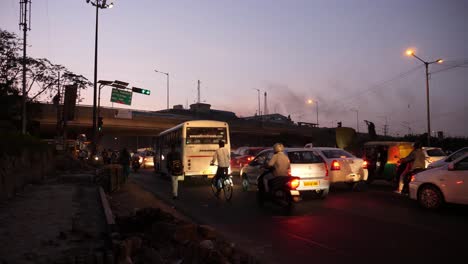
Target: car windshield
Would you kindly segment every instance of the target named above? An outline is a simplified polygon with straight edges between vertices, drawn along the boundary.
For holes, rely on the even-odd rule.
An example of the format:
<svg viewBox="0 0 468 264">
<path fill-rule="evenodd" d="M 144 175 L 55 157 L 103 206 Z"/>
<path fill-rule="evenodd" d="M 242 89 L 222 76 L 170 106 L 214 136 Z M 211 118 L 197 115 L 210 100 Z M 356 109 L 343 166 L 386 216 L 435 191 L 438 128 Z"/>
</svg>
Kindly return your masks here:
<svg viewBox="0 0 468 264">
<path fill-rule="evenodd" d="M 321 151 L 326 158 L 352 158 L 355 157 L 351 154 L 343 150 L 339 149 L 324 149 L 326 150 L 321 150 Z"/>
<path fill-rule="evenodd" d="M 300 164 L 313 163 L 319 163 L 323 162 L 323 159 L 318 155 L 311 151 L 292 151 L 287 153 L 290 160 L 290 163 Z"/>
<path fill-rule="evenodd" d="M 440 149 L 429 149 L 426 151 L 428 156 L 433 157 L 442 156 L 446 156 L 446 154 Z"/>
</svg>

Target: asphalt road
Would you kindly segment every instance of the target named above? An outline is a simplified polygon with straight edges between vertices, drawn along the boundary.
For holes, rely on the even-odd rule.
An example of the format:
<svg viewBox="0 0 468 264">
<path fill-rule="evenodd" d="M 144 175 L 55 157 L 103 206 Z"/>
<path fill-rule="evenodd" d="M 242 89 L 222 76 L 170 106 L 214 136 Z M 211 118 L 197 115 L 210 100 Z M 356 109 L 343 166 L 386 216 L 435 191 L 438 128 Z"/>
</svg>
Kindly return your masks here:
<svg viewBox="0 0 468 264">
<path fill-rule="evenodd" d="M 223 199 L 216 199 L 212 193 L 208 181 L 200 179 L 187 180 L 179 184 L 179 199 L 173 202 L 170 187 L 170 181 L 161 178 L 149 170 L 130 175 L 136 182 L 159 198 L 173 205 L 177 209 L 199 223 L 212 225 L 227 237 L 252 253 L 265 263 L 366 263 L 370 262 L 383 263 L 450 263 L 459 259 L 458 263 L 468 263 L 468 206 L 448 206 L 438 211 L 428 211 L 418 207 L 416 202 L 393 193 L 391 188 L 384 184 L 373 184 L 364 191 L 353 191 L 345 186 L 335 186 L 325 200 L 318 199 L 314 195 L 304 194 L 301 202 L 297 203 L 292 213 L 287 215 L 273 205 L 268 204 L 262 208 L 258 207 L 254 190 L 244 192 L 239 184 L 235 186 L 233 198 L 229 203 Z"/>
</svg>

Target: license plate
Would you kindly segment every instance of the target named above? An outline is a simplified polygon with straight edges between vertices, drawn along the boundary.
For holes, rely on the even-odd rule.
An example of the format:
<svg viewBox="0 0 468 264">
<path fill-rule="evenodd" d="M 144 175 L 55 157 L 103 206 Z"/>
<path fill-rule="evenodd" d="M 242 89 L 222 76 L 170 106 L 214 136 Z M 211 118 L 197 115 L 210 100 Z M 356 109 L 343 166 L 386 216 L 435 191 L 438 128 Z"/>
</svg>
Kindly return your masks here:
<svg viewBox="0 0 468 264">
<path fill-rule="evenodd" d="M 319 182 L 317 181 L 304 181 L 304 186 L 318 186 L 319 184 Z"/>
</svg>

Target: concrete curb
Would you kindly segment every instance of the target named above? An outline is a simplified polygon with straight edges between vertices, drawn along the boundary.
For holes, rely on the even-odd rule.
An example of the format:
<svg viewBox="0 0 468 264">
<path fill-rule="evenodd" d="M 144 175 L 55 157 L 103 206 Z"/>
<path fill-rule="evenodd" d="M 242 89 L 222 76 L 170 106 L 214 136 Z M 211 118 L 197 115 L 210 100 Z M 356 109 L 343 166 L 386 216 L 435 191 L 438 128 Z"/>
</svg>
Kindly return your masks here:
<svg viewBox="0 0 468 264">
<path fill-rule="evenodd" d="M 107 224 L 109 234 L 110 234 L 114 231 L 115 227 L 115 219 L 111 209 L 105 193 L 102 187 L 100 185 L 99 187 L 99 193 L 101 202 L 105 217 L 106 221 L 106 226 Z"/>
</svg>

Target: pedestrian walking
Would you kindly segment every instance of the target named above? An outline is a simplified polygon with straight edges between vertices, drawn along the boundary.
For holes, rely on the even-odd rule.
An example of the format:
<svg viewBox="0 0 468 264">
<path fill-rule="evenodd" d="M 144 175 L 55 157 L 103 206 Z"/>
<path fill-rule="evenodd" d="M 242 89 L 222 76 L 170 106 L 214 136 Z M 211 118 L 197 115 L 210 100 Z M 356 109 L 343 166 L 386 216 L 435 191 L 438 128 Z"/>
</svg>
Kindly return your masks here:
<svg viewBox="0 0 468 264">
<path fill-rule="evenodd" d="M 406 157 L 400 160 L 402 164 L 406 164 L 406 168 L 404 172 L 400 175 L 399 182 L 398 190 L 396 192 L 400 194 L 404 191 L 407 191 L 407 186 L 409 182 L 407 178 L 409 175 L 418 171 L 425 169 L 425 155 L 422 149 L 422 144 L 419 142 L 414 143 L 414 148 L 412 152 Z"/>
<path fill-rule="evenodd" d="M 178 197 L 178 177 L 183 175 L 184 171 L 182 162 L 181 155 L 175 148 L 175 144 L 173 144 L 172 143 L 170 152 L 167 155 L 167 164 L 166 162 L 168 172 L 171 177 L 172 185 L 172 189 L 173 199 L 177 199 Z"/>
<path fill-rule="evenodd" d="M 123 173 L 125 181 L 127 181 L 130 171 L 130 155 L 127 149 L 125 148 L 124 147 L 120 154 L 119 160 L 119 164 L 122 165 L 123 169 Z"/>
</svg>

